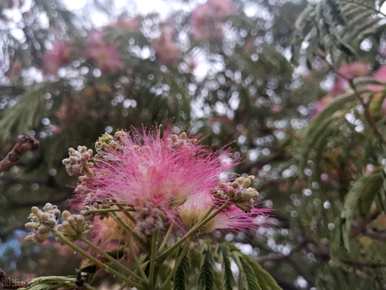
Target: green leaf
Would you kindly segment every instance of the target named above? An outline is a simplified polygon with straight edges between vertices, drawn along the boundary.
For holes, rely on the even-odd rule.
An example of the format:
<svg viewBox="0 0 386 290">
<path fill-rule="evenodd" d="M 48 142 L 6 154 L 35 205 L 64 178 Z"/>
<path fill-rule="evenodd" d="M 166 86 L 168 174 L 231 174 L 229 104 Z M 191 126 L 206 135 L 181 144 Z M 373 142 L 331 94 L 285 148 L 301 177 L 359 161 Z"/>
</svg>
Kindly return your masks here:
<svg viewBox="0 0 386 290">
<path fill-rule="evenodd" d="M 255 272 L 253 268 L 248 260 L 246 256 L 242 255 L 244 256 L 240 256 L 240 261 L 243 268 L 243 273 L 245 276 L 247 284 L 248 290 L 263 290 L 263 289 L 259 282 L 258 277 Z"/>
<path fill-rule="evenodd" d="M 210 250 L 208 249 L 204 251 L 204 258 L 203 265 L 202 265 L 199 277 L 199 282 L 201 290 L 202 289 L 208 290 L 212 290 L 213 289 L 214 281 L 214 271 L 213 258 Z"/>
<path fill-rule="evenodd" d="M 338 62 L 344 61 L 348 57 L 357 56 L 361 54 L 360 43 L 370 35 L 379 39 L 378 32 L 385 28 L 384 19 L 378 12 L 376 8 L 380 5 L 382 1 L 376 0 L 363 1 L 359 0 L 322 0 L 315 3 L 310 3 L 299 17 L 295 25 L 295 35 L 292 46 L 293 56 L 293 61 L 297 63 L 301 56 L 301 51 L 305 49 L 305 54 L 309 56 L 314 55 L 320 55 L 320 51 L 324 55 L 330 56 Z M 305 41 L 309 44 L 306 48 L 302 49 L 302 45 Z"/>
<path fill-rule="evenodd" d="M 225 246 L 224 246 L 221 248 L 223 260 L 224 278 L 224 284 L 225 290 L 232 290 L 235 281 L 234 280 L 233 274 L 231 270 L 231 266 L 230 259 L 227 247 Z"/>
<path fill-rule="evenodd" d="M 315 144 L 319 142 L 325 131 L 327 127 L 333 124 L 336 124 L 336 121 L 344 116 L 344 112 L 340 112 L 344 109 L 347 110 L 347 107 L 351 108 L 351 105 L 355 104 L 355 99 L 352 93 L 350 93 L 337 98 L 324 110 L 320 114 L 314 118 L 308 127 L 305 133 L 304 138 L 304 142 L 301 149 L 301 154 L 302 158 L 301 163 L 301 168 L 304 168 L 308 159 L 308 157 Z"/>
<path fill-rule="evenodd" d="M 8 139 L 13 136 L 23 133 L 27 132 L 29 130 L 34 129 L 39 125 L 42 114 L 45 109 L 42 88 L 37 88 L 39 89 L 29 91 L 29 92 L 22 96 L 14 106 L 2 112 L 0 116 L 0 128 L 2 128 L 0 135 L 0 140 L 4 141 Z"/>
<path fill-rule="evenodd" d="M 360 177 L 353 185 L 350 191 L 347 195 L 345 199 L 343 211 L 341 215 L 342 231 L 343 231 L 342 235 L 343 241 L 345 248 L 349 251 L 351 250 L 350 246 L 350 242 L 352 229 L 352 225 L 355 218 L 360 217 L 364 217 L 369 213 L 370 207 L 375 198 L 379 192 L 382 188 L 383 184 L 383 175 L 381 171 L 375 171 L 373 174 L 365 176 Z"/>
<path fill-rule="evenodd" d="M 265 290 L 282 290 L 282 289 L 277 283 L 273 277 L 263 268 L 262 269 L 261 265 L 254 261 L 249 257 L 245 255 L 245 260 L 247 260 L 249 264 L 254 271 L 260 284 L 262 285 L 262 289 Z"/>
<path fill-rule="evenodd" d="M 186 288 L 186 276 L 188 268 L 188 261 L 186 255 L 184 255 L 181 260 L 176 270 L 174 280 L 174 290 L 185 290 Z"/>
</svg>

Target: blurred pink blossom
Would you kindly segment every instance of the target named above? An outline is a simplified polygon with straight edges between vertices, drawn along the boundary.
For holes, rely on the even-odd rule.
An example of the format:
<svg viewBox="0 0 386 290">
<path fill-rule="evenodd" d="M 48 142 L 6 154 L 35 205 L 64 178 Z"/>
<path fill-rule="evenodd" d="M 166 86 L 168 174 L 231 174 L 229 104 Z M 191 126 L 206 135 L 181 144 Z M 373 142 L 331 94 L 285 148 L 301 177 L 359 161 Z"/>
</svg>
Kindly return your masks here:
<svg viewBox="0 0 386 290">
<path fill-rule="evenodd" d="M 333 96 L 331 95 L 326 95 L 314 103 L 313 106 L 312 111 L 310 115 L 312 116 L 310 117 L 314 117 L 316 116 L 326 108 L 333 100 Z"/>
<path fill-rule="evenodd" d="M 385 90 L 386 82 L 386 65 L 382 65 L 373 75 L 374 79 L 382 83 L 384 83 L 384 85 L 380 84 L 375 84 L 369 85 L 369 90 L 373 91 L 374 92 L 380 92 Z"/>
<path fill-rule="evenodd" d="M 139 18 L 137 17 L 133 17 L 135 18 L 120 18 L 116 21 L 109 24 L 108 27 L 112 27 L 126 30 L 131 31 L 139 31 L 141 23 Z"/>
<path fill-rule="evenodd" d="M 130 243 L 133 250 L 138 251 L 137 247 L 133 240 L 132 236 L 127 234 L 120 226 L 112 217 L 95 217 L 92 222 L 91 239 L 100 247 L 104 250 L 109 252 L 115 250 L 119 249 L 123 242 Z M 130 220 L 125 220 L 125 215 L 120 215 L 119 217 L 129 224 Z"/>
<path fill-rule="evenodd" d="M 104 40 L 103 33 L 99 31 L 95 31 L 89 34 L 86 44 L 86 57 L 90 59 L 104 72 L 111 72 L 113 73 L 118 71 L 123 68 L 123 64 L 120 53 L 114 45 L 108 43 Z"/>
<path fill-rule="evenodd" d="M 211 9 L 213 12 L 213 16 L 218 19 L 222 20 L 234 14 L 236 10 L 235 6 L 232 0 L 207 0 L 207 4 Z"/>
<path fill-rule="evenodd" d="M 332 96 L 333 95 L 337 95 L 343 93 L 348 87 L 349 86 L 348 81 L 356 77 L 363 76 L 367 75 L 368 74 L 370 70 L 370 66 L 366 63 L 360 62 L 355 62 L 348 64 L 344 64 L 339 68 L 334 85 L 331 91 Z"/>
<path fill-rule="evenodd" d="M 206 3 L 198 6 L 192 11 L 191 22 L 192 35 L 195 40 L 221 40 L 223 36 L 223 24 L 224 20 L 235 12 L 235 6 L 231 0 L 208 0 Z"/>
<path fill-rule="evenodd" d="M 58 41 L 53 44 L 53 47 L 49 50 L 47 50 L 43 56 L 43 69 L 46 74 L 50 74 L 55 75 L 59 69 L 61 67 L 69 63 L 71 59 L 71 54 L 72 50 L 71 46 L 68 42 L 64 41 Z"/>
<path fill-rule="evenodd" d="M 153 41 L 152 45 L 155 50 L 156 56 L 159 62 L 166 65 L 175 65 L 181 57 L 181 51 L 173 39 L 175 32 L 171 27 L 164 27 L 161 32 L 161 34 L 159 38 Z"/>
</svg>

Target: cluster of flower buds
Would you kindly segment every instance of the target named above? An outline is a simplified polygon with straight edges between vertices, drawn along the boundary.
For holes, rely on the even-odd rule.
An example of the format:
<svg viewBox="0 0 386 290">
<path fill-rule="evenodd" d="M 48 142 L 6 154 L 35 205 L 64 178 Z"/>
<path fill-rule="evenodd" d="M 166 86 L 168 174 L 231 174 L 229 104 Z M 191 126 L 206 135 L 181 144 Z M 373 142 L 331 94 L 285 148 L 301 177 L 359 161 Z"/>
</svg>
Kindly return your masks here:
<svg viewBox="0 0 386 290">
<path fill-rule="evenodd" d="M 84 215 L 72 214 L 68 211 L 66 210 L 62 212 L 62 223 L 56 226 L 56 230 L 61 233 L 67 238 L 73 241 L 78 240 L 83 235 L 88 232 L 90 228 L 89 225 L 85 219 Z"/>
<path fill-rule="evenodd" d="M 195 138 L 190 138 L 187 134 L 186 132 L 182 132 L 179 134 L 171 134 L 169 138 L 169 141 L 173 149 L 174 148 L 178 148 L 182 146 L 190 146 L 190 145 L 198 143 L 198 140 Z"/>
<path fill-rule="evenodd" d="M 42 210 L 37 207 L 32 207 L 31 212 L 29 216 L 29 222 L 24 225 L 29 230 L 32 232 L 26 236 L 25 240 L 31 240 L 37 242 L 42 242 L 48 239 L 49 235 L 51 231 L 56 225 L 58 221 L 60 215 L 60 211 L 56 206 L 49 203 L 46 203 Z"/>
<path fill-rule="evenodd" d="M 133 214 L 134 219 L 137 221 L 135 227 L 137 231 L 145 236 L 149 236 L 157 230 L 161 231 L 165 229 L 164 214 L 162 210 L 158 208 L 149 206 L 145 206 L 137 209 Z"/>
<path fill-rule="evenodd" d="M 67 172 L 70 176 L 79 176 L 84 175 L 90 173 L 90 168 L 92 164 L 91 162 L 90 162 L 93 156 L 93 151 L 84 146 L 79 146 L 78 145 L 77 150 L 73 148 L 69 148 L 69 157 L 64 159 L 63 160 L 62 162 L 65 166 L 65 168 Z"/>
<path fill-rule="evenodd" d="M 97 153 L 105 150 L 113 146 L 114 146 L 114 137 L 111 135 L 107 133 L 104 133 L 103 135 L 99 137 L 95 144 L 95 149 Z"/>
<path fill-rule="evenodd" d="M 254 206 L 259 195 L 258 191 L 252 187 L 256 176 L 251 175 L 249 176 L 241 176 L 237 178 L 231 182 L 224 182 L 219 184 L 213 193 L 215 197 L 222 200 L 227 199 L 225 200 L 230 200 L 236 204 L 240 209 L 247 211 L 251 209 Z"/>
<path fill-rule="evenodd" d="M 114 150 L 118 150 L 126 137 L 127 137 L 127 133 L 123 130 L 119 130 L 114 133 L 114 136 L 110 134 L 106 133 L 105 133 L 100 137 L 98 139 L 96 143 L 95 142 L 95 147 L 97 154 L 97 155 L 104 152 Z"/>
</svg>

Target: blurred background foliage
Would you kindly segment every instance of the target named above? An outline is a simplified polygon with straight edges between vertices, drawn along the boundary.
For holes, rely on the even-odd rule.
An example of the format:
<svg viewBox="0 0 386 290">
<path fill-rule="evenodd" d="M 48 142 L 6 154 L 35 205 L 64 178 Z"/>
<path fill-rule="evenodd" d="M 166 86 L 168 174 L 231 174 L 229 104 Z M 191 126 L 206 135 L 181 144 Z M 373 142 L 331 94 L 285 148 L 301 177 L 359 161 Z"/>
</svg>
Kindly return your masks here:
<svg viewBox="0 0 386 290">
<path fill-rule="evenodd" d="M 154 12 L 140 14 L 134 1 L 86 0 L 82 9 L 72 9 L 69 0 L 5 0 L 0 2 L 0 134 L 1 152 L 4 156 L 20 133 L 30 133 L 42 142 L 39 151 L 27 154 L 19 164 L 0 176 L 0 267 L 23 277 L 47 274 L 73 273 L 77 261 L 71 259 L 65 249 L 54 245 L 43 248 L 22 243 L 23 226 L 30 207 L 48 201 L 64 205 L 72 193 L 72 182 L 66 176 L 61 162 L 70 146 L 83 145 L 91 146 L 101 133 L 123 128 L 164 125 L 188 131 L 201 137 L 206 144 L 219 148 L 228 146 L 240 160 L 239 171 L 258 175 L 258 184 L 265 206 L 274 208 L 272 217 L 255 232 L 225 235 L 227 239 L 264 265 L 284 289 L 386 289 L 385 143 L 386 138 L 385 97 L 386 70 L 383 66 L 386 50 L 383 1 L 363 0 L 325 0 L 308 2 L 300 0 L 165 1 L 166 5 L 141 0 L 141 5 L 154 6 Z"/>
</svg>

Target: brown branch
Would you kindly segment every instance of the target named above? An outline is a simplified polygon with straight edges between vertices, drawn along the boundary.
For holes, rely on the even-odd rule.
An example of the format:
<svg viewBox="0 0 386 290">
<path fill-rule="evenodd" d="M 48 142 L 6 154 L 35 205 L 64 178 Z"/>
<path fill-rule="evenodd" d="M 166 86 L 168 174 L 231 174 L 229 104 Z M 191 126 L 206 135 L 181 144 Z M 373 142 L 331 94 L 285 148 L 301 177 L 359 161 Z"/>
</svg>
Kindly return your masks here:
<svg viewBox="0 0 386 290">
<path fill-rule="evenodd" d="M 37 149 L 39 145 L 39 141 L 33 137 L 28 135 L 20 135 L 17 139 L 16 143 L 14 145 L 4 158 L 0 161 L 0 172 L 2 172 L 6 171 L 13 166 L 18 162 L 22 155 L 29 151 Z"/>
<path fill-rule="evenodd" d="M 39 144 L 38 140 L 31 136 L 27 135 L 21 135 L 17 138 L 16 142 L 11 149 L 1 161 L 0 159 L 0 172 L 6 171 L 13 166 L 18 162 L 22 155 L 29 151 L 34 150 L 38 148 Z M 0 268 L 0 289 L 17 289 L 22 288 L 27 286 L 27 282 L 23 281 L 16 280 L 16 279 L 7 275 L 5 271 Z"/>
</svg>

